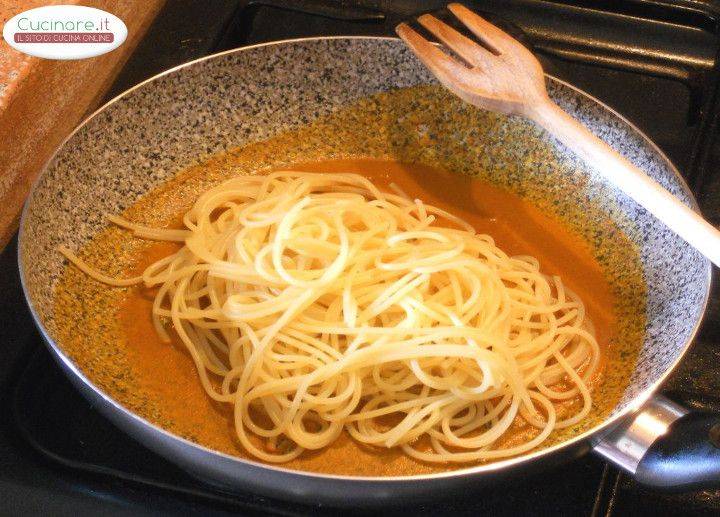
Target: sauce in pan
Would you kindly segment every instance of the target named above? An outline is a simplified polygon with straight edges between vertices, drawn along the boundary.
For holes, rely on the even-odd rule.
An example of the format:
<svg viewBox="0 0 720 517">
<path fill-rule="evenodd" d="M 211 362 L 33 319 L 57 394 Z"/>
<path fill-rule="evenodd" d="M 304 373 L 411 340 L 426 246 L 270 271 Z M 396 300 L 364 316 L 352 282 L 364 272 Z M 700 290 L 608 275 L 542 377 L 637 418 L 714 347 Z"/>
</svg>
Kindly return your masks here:
<svg viewBox="0 0 720 517">
<path fill-rule="evenodd" d="M 616 331 L 615 302 L 612 290 L 588 245 L 560 224 L 517 196 L 481 181 L 424 166 L 370 159 L 355 159 L 296 164 L 289 168 L 311 172 L 352 172 L 364 175 L 383 190 L 389 191 L 389 184 L 394 183 L 411 196 L 442 208 L 470 222 L 478 232 L 490 234 L 501 249 L 512 255 L 527 254 L 539 258 L 542 272 L 561 276 L 564 283 L 581 297 L 595 326 L 597 339 L 604 354 Z M 235 439 L 231 411 L 211 401 L 201 387 L 193 362 L 179 341 L 169 345 L 160 341 L 151 323 L 152 291 L 135 287 L 130 290 L 119 312 L 121 332 L 127 343 L 127 362 L 133 373 L 135 382 L 163 408 L 157 423 L 172 430 L 201 444 L 230 454 L 249 457 Z M 403 455 L 402 451 L 373 448 L 358 444 L 344 434 L 332 446 L 317 452 L 306 451 L 301 457 L 279 466 L 286 468 L 330 473 L 370 476 L 420 474 L 458 467 L 424 464 Z M 178 244 L 159 242 L 146 247 L 133 273 L 138 273 L 153 262 L 177 250 Z M 604 360 L 591 386 L 602 383 Z M 529 429 L 519 428 L 514 431 L 518 436 Z"/>
</svg>

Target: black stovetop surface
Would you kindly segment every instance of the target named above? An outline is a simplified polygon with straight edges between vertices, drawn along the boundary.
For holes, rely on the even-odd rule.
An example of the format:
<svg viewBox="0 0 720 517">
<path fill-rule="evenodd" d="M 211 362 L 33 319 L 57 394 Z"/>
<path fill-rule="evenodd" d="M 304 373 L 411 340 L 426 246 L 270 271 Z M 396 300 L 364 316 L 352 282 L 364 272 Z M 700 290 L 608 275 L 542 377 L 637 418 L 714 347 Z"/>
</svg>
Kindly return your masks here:
<svg viewBox="0 0 720 517">
<path fill-rule="evenodd" d="M 285 503 L 251 494 L 224 494 L 205 486 L 111 426 L 70 386 L 43 346 L 24 303 L 16 266 L 16 241 L 0 255 L 0 342 L 3 349 L 0 379 L 0 514 L 107 515 L 181 514 L 187 515 L 339 513 L 333 508 Z M 708 0 L 479 0 L 465 2 L 504 26 L 534 48 L 549 73 L 583 88 L 628 117 L 659 145 L 684 174 L 708 219 L 720 225 L 720 146 L 716 140 L 720 81 L 720 2 Z M 272 40 L 325 35 L 391 35 L 395 23 L 417 13 L 441 8 L 444 2 L 432 0 L 276 0 L 199 2 L 192 0 L 170 0 L 110 91 L 108 98 L 164 69 L 220 50 Z M 387 510 L 391 513 L 434 514 L 438 513 L 520 515 L 614 515 L 655 513 L 710 514 L 720 513 L 720 490 L 669 495 L 646 490 L 595 456 L 587 456 L 566 465 L 492 489 L 479 488 L 467 497 Z M 720 411 L 720 292 L 714 289 L 705 322 L 690 354 L 665 387 L 666 393 L 690 405 Z M 360 508 L 342 513 L 363 513 Z"/>
</svg>

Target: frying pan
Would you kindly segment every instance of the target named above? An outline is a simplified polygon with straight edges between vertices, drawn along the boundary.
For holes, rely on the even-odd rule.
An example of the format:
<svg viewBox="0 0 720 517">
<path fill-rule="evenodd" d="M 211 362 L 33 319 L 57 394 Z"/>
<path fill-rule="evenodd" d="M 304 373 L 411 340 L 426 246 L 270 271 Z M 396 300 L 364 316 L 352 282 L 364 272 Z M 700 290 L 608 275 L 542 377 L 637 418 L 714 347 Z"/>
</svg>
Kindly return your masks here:
<svg viewBox="0 0 720 517">
<path fill-rule="evenodd" d="M 532 453 L 502 461 L 433 474 L 398 477 L 362 477 L 306 473 L 237 458 L 202 447 L 158 427 L 133 413 L 95 384 L 56 340 L 58 322 L 52 308 L 53 291 L 65 267 L 57 248 L 61 243 L 76 250 L 106 226 L 102 213 L 118 213 L 202 155 L 241 146 L 311 122 L 375 94 L 435 82 L 422 66 L 397 39 L 352 37 L 293 40 L 238 49 L 187 63 L 138 85 L 92 114 L 61 146 L 36 183 L 24 210 L 19 239 L 19 263 L 26 300 L 51 353 L 80 392 L 119 428 L 204 481 L 232 490 L 251 490 L 281 498 L 346 505 L 407 501 L 481 487 L 505 478 L 541 469 L 592 450 L 633 474 L 640 482 L 659 487 L 686 489 L 717 484 L 720 479 L 720 417 L 695 413 L 654 393 L 679 362 L 690 345 L 704 313 L 710 286 L 711 264 L 626 196 L 612 187 L 543 132 L 520 119 L 502 117 L 486 128 L 481 149 L 484 170 L 502 180 L 518 176 L 525 185 L 543 184 L 547 189 L 560 188 L 579 208 L 592 207 L 613 220 L 638 249 L 647 290 L 645 334 L 627 385 L 607 418 L 574 437 Z M 550 95 L 566 110 L 690 206 L 697 208 L 691 193 L 672 163 L 637 128 L 594 98 L 561 81 L 547 77 Z M 439 118 L 452 122 L 452 105 Z M 527 164 L 533 155 L 542 159 Z"/>
</svg>

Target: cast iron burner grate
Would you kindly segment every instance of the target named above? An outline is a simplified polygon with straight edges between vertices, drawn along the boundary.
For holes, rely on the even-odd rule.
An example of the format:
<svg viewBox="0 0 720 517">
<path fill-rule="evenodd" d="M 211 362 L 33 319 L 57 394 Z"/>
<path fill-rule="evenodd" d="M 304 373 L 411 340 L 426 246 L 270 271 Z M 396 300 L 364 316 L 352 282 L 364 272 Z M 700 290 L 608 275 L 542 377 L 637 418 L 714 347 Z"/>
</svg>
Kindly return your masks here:
<svg viewBox="0 0 720 517">
<path fill-rule="evenodd" d="M 720 2 L 709 0 L 552 0 L 477 0 L 464 2 L 512 31 L 538 54 L 548 72 L 591 93 L 630 119 L 663 149 L 683 173 L 695 192 L 707 217 L 720 224 L 720 146 L 716 146 L 720 36 Z M 174 507 L 194 511 L 294 514 L 313 512 L 333 513 L 333 509 L 295 505 L 250 494 L 227 494 L 206 486 L 120 432 L 101 416 L 75 391 L 40 344 L 24 313 L 22 330 L 28 335 L 4 339 L 25 347 L 34 342 L 36 352 L 22 361 L 26 369 L 8 375 L 0 364 L 0 373 L 12 380 L 13 390 L 2 402 L 18 436 L 63 477 L 72 475 L 79 486 L 103 479 L 111 480 L 103 498 L 126 499 L 126 485 L 132 486 L 135 498 L 156 500 L 161 493 L 178 500 Z M 213 52 L 266 41 L 321 35 L 392 35 L 395 23 L 424 12 L 440 9 L 446 2 L 435 0 L 297 0 L 291 3 L 278 0 L 255 0 L 201 3 L 190 0 L 174 0 L 163 12 L 114 85 L 109 97 L 164 69 Z M 720 511 L 720 490 L 669 495 L 641 488 L 628 477 L 591 455 L 557 469 L 493 489 L 484 489 L 430 506 L 396 509 L 398 513 L 434 514 L 439 512 L 513 514 L 623 515 L 630 512 L 716 514 Z M 720 302 L 720 292 L 714 288 L 705 322 L 693 349 L 666 387 L 670 395 L 695 407 L 720 410 Z M 14 276 L 4 286 L 9 302 L 0 312 L 0 323 L 14 321 L 16 311 L 25 311 Z M 15 250 L 12 246 L 0 256 L 0 266 L 11 267 Z"/>
</svg>

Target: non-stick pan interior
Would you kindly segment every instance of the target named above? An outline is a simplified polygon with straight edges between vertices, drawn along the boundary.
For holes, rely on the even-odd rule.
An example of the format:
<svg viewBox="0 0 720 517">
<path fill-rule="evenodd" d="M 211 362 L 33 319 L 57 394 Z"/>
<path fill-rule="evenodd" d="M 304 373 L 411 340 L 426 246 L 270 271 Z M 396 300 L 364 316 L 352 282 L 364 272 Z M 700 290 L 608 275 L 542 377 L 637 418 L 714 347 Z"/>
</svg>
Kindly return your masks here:
<svg viewBox="0 0 720 517">
<path fill-rule="evenodd" d="M 63 272 L 64 262 L 56 247 L 62 244 L 77 250 L 107 224 L 102 214 L 119 212 L 182 169 L 208 155 L 266 139 L 294 127 L 306 125 L 381 92 L 435 83 L 420 63 L 397 40 L 383 39 L 310 39 L 273 44 L 226 53 L 185 66 L 135 88 L 97 113 L 64 144 L 36 185 L 22 221 L 20 259 L 24 283 L 32 308 L 51 341 L 57 337 L 58 322 L 53 313 L 53 291 Z M 684 350 L 702 315 L 709 282 L 709 264 L 704 258 L 534 126 L 521 119 L 477 112 L 478 130 L 471 145 L 479 160 L 462 164 L 446 160 L 462 173 L 477 173 L 530 199 L 547 195 L 564 200 L 556 208 L 589 240 L 613 242 L 602 227 L 590 229 L 577 214 L 603 212 L 639 248 L 647 294 L 645 335 L 635 369 L 613 413 L 617 413 L 659 380 Z M 692 197 L 670 163 L 644 137 L 615 114 L 582 93 L 549 78 L 549 92 L 560 105 L 685 202 L 692 203 Z M 443 120 L 438 128 L 452 127 L 453 112 L 472 109 L 450 98 L 446 108 L 435 107 Z M 438 141 L 451 142 L 468 152 L 467 126 L 462 126 Z M 402 154 L 403 142 L 388 137 L 386 155 Z M 610 275 L 623 276 L 621 263 L 610 267 Z M 426 156 L 450 156 L 453 150 L 441 149 Z M 402 117 L 395 114 L 388 127 L 396 125 Z"/>
</svg>

